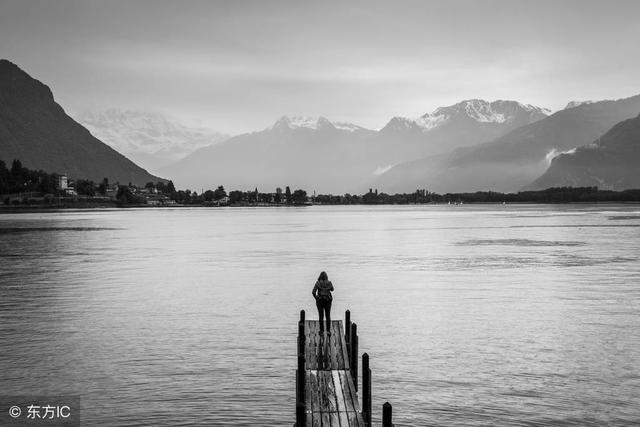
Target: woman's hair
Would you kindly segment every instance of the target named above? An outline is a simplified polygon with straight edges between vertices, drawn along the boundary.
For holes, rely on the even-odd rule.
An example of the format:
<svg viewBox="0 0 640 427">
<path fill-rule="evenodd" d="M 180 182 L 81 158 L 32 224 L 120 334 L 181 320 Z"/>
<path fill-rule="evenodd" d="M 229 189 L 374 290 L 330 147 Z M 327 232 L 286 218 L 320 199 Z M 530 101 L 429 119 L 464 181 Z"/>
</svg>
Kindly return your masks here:
<svg viewBox="0 0 640 427">
<path fill-rule="evenodd" d="M 319 276 L 318 279 L 320 281 L 326 281 L 328 280 L 328 276 L 327 276 L 326 272 L 322 271 Z"/>
</svg>

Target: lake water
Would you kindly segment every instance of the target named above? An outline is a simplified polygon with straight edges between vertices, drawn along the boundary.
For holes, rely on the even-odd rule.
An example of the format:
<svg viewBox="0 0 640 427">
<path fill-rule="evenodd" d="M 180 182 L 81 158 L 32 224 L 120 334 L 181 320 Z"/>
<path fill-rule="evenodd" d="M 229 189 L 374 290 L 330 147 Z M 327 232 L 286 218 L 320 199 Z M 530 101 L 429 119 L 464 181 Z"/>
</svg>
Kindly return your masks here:
<svg viewBox="0 0 640 427">
<path fill-rule="evenodd" d="M 604 205 L 557 206 L 467 205 L 463 206 L 160 209 L 102 210 L 0 215 L 0 382 L 3 394 L 68 394 L 81 396 L 83 426 L 187 425 L 292 426 L 294 418 L 297 319 L 301 308 L 317 319 L 311 291 L 320 270 L 326 270 L 335 287 L 332 317 L 341 318 L 348 307 L 358 325 L 361 350 L 371 354 L 374 421 L 379 426 L 382 402 L 392 402 L 396 426 L 429 426 L 640 425 L 640 205 Z"/>
</svg>

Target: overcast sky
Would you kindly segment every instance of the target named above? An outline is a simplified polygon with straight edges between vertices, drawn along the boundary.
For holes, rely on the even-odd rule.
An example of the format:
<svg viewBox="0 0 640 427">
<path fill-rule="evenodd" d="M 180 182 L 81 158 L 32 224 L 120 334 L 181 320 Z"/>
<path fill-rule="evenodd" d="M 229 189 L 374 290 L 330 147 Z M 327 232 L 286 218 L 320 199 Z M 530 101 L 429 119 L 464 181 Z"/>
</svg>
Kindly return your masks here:
<svg viewBox="0 0 640 427">
<path fill-rule="evenodd" d="M 0 0 L 0 56 L 12 61 L 51 87 L 59 103 L 72 114 L 87 110 L 113 108 L 160 111 L 230 133 L 258 130 L 270 125 L 281 115 L 323 115 L 334 121 L 348 121 L 375 129 L 383 126 L 393 115 L 416 116 L 467 98 L 512 99 L 557 110 L 571 100 L 623 98 L 640 93 L 640 1 L 528 1 L 307 1 L 190 1 Z"/>
</svg>

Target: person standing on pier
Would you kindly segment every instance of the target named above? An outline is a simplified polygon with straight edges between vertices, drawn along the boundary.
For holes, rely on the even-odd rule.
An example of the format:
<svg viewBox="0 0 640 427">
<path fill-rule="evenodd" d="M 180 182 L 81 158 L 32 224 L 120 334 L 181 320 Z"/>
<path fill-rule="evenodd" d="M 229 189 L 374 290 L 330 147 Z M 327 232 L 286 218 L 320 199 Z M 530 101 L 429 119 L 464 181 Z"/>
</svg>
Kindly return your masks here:
<svg viewBox="0 0 640 427">
<path fill-rule="evenodd" d="M 325 271 L 321 272 L 313 289 L 312 294 L 316 301 L 316 305 L 319 313 L 320 333 L 322 335 L 324 331 L 324 318 L 326 313 L 327 336 L 331 336 L 331 320 L 330 313 L 332 301 L 332 296 L 331 292 L 335 290 L 332 283 L 328 278 L 328 277 Z"/>
</svg>

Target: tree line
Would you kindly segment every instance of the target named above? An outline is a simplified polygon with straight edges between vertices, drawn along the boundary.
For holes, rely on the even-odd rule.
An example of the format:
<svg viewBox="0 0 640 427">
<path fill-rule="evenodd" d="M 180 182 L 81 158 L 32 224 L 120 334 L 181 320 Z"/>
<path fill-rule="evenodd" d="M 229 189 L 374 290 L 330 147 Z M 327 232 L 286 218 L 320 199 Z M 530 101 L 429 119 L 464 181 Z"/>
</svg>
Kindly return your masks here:
<svg viewBox="0 0 640 427">
<path fill-rule="evenodd" d="M 276 188 L 274 192 L 261 192 L 257 189 L 245 191 L 237 190 L 233 190 L 227 193 L 223 186 L 219 186 L 214 190 L 208 190 L 204 191 L 199 194 L 190 190 L 180 190 L 170 194 L 170 198 L 177 203 L 184 204 L 196 204 L 221 203 L 237 205 L 250 204 L 286 204 L 295 205 L 307 203 L 308 199 L 306 190 L 298 189 L 293 191 L 287 186 L 283 192 L 281 188 Z"/>
<path fill-rule="evenodd" d="M 10 168 L 8 168 L 5 162 L 0 159 L 0 194 L 5 194 L 29 192 L 54 193 L 57 191 L 57 175 L 47 173 L 41 170 L 33 170 L 23 167 L 22 163 L 18 160 L 14 160 Z"/>
<path fill-rule="evenodd" d="M 148 182 L 145 186 L 140 188 L 130 183 L 123 185 L 117 183 L 111 185 L 106 177 L 101 182 L 97 183 L 91 180 L 81 179 L 74 180 L 74 189 L 77 194 L 88 197 L 106 196 L 115 191 L 115 200 L 122 205 L 145 204 L 148 196 L 152 194 L 179 204 L 188 205 L 228 204 L 235 205 L 274 204 L 299 205 L 308 203 L 334 205 L 373 204 L 486 203 L 569 203 L 592 202 L 640 202 L 640 189 L 616 191 L 599 189 L 595 187 L 558 187 L 535 191 L 525 191 L 514 193 L 506 193 L 487 191 L 439 194 L 422 188 L 410 193 L 389 194 L 372 189 L 361 195 L 347 193 L 343 195 L 321 194 L 309 197 L 306 191 L 302 189 L 291 190 L 287 185 L 284 191 L 277 187 L 274 192 L 260 192 L 257 188 L 247 191 L 235 190 L 228 192 L 221 186 L 198 193 L 190 190 L 176 190 L 172 181 Z M 14 160 L 10 168 L 0 159 L 0 194 L 40 193 L 46 196 L 61 196 L 65 192 L 59 188 L 59 175 L 25 168 L 19 160 Z M 8 203 L 9 198 L 5 198 L 4 202 Z"/>
</svg>

